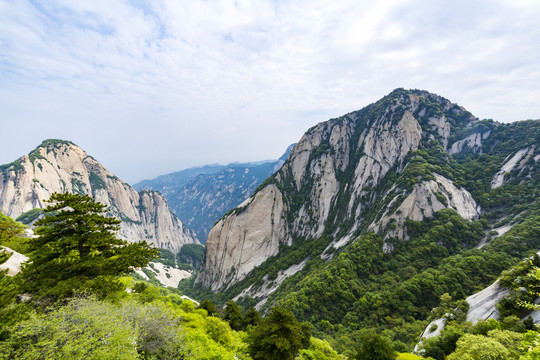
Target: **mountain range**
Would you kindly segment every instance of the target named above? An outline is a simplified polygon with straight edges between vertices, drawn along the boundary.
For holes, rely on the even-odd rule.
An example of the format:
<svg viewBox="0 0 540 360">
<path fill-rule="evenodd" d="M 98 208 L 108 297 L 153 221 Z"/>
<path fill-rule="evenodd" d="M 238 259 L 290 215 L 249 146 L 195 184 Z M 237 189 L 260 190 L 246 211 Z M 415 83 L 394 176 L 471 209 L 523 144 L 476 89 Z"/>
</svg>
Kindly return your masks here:
<svg viewBox="0 0 540 360">
<path fill-rule="evenodd" d="M 193 268 L 202 270 L 177 286 L 186 295 L 223 304 L 232 298 L 246 309 L 253 306 L 265 313 L 275 306 L 290 309 L 299 320 L 312 323 L 314 334 L 329 341 L 339 351 L 351 350 L 362 329 L 371 328 L 391 339 L 393 346 L 409 352 L 421 333 L 431 334 L 448 319 L 478 321 L 490 317 L 527 316 L 531 313 L 515 307 L 515 299 L 530 292 L 523 282 L 531 263 L 540 264 L 540 257 L 523 263 L 540 249 L 540 120 L 517 121 L 506 124 L 487 119 L 480 120 L 464 108 L 439 95 L 422 90 L 396 89 L 385 97 L 357 111 L 315 125 L 277 161 L 255 163 L 205 166 L 181 171 L 136 184 L 138 192 L 109 171 L 75 144 L 62 140 L 47 140 L 27 155 L 0 167 L 0 211 L 30 225 L 39 216 L 47 198 L 55 191 L 88 194 L 110 207 L 110 214 L 122 220 L 119 236 L 131 241 L 146 240 L 167 251 L 154 270 L 166 280 L 172 276 L 167 270 L 186 254 Z M 208 235 L 203 259 L 201 246 L 190 245 L 177 255 L 184 244 L 197 244 Z"/>
<path fill-rule="evenodd" d="M 196 232 L 198 238 L 204 243 L 211 228 L 228 210 L 237 206 L 249 197 L 258 185 L 280 168 L 285 161 L 295 144 L 287 148 L 285 152 L 279 159 L 265 161 L 245 163 L 234 163 L 227 165 L 219 165 L 215 164 L 192 168 L 160 176 L 151 180 L 145 180 L 134 185 L 135 190 L 145 189 L 158 191 L 164 195 L 171 209 L 182 221 Z"/>
</svg>

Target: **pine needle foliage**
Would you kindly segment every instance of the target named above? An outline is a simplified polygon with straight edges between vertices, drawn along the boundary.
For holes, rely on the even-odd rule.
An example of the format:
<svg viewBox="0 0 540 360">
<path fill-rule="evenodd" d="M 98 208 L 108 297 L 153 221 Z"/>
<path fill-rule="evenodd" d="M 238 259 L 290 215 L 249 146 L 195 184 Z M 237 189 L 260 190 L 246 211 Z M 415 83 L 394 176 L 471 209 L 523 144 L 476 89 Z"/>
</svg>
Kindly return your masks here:
<svg viewBox="0 0 540 360">
<path fill-rule="evenodd" d="M 102 297 L 116 290 L 122 290 L 122 285 L 114 278 L 129 273 L 133 267 L 142 267 L 158 256 L 158 250 L 151 248 L 146 242 L 130 243 L 115 236 L 121 221 L 104 215 L 107 206 L 98 202 L 88 195 L 54 193 L 48 201 L 50 205 L 45 209 L 46 217 L 37 221 L 36 238 L 29 241 L 30 261 L 23 271 L 23 276 L 26 281 L 25 290 L 50 303 L 71 296 L 76 292 L 81 291 L 93 292 Z"/>
</svg>

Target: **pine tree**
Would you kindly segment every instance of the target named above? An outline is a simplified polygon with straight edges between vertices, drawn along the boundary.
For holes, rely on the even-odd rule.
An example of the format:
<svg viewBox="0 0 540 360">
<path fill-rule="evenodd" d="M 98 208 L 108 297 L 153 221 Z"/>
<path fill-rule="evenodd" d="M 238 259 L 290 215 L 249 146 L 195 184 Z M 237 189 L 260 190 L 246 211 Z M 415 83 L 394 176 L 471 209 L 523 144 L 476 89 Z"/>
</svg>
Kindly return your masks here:
<svg viewBox="0 0 540 360">
<path fill-rule="evenodd" d="M 292 360 L 304 346 L 305 338 L 310 336 L 302 331 L 305 330 L 289 310 L 277 307 L 274 307 L 266 318 L 257 326 L 252 328 L 250 332 L 249 345 L 249 350 L 253 359 L 258 360 Z"/>
<path fill-rule="evenodd" d="M 243 322 L 242 315 L 240 309 L 237 305 L 232 299 L 226 302 L 224 310 L 223 319 L 227 321 L 232 329 L 238 331 L 243 330 Z"/>
<path fill-rule="evenodd" d="M 253 305 L 246 312 L 244 316 L 243 323 L 244 321 L 244 328 L 248 328 L 248 326 L 256 326 L 260 324 L 262 320 L 262 318 L 260 314 Z"/>
<path fill-rule="evenodd" d="M 53 301 L 71 296 L 77 291 L 87 291 L 96 293 L 101 297 L 105 297 L 110 293 L 123 288 L 115 277 L 127 274 L 135 267 L 145 266 L 150 260 L 158 256 L 158 249 L 153 249 L 145 242 L 131 243 L 117 238 L 115 233 L 119 228 L 120 221 L 112 217 L 105 216 L 106 206 L 86 195 L 54 193 L 47 202 L 52 203 L 45 209 L 46 217 L 37 221 L 36 237 L 29 242 L 30 262 L 23 270 L 23 276 L 26 280 L 25 290 L 46 300 Z"/>
</svg>

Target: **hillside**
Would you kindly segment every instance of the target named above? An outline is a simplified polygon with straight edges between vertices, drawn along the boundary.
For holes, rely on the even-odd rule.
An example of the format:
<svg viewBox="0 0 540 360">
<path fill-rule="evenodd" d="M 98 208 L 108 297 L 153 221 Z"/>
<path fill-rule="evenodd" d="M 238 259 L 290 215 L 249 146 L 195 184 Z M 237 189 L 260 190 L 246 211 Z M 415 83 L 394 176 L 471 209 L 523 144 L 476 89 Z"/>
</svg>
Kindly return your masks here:
<svg viewBox="0 0 540 360">
<path fill-rule="evenodd" d="M 227 165 L 208 165 L 184 170 L 170 174 L 160 176 L 152 180 L 146 180 L 134 185 L 135 189 L 147 189 L 156 190 L 164 194 L 171 209 L 184 223 L 194 230 L 201 241 L 205 241 L 211 228 L 228 210 L 237 206 L 249 197 L 260 184 L 282 166 L 295 144 L 292 144 L 280 158 L 276 160 L 247 163 L 234 163 Z"/>
<path fill-rule="evenodd" d="M 296 316 L 314 324 L 319 331 L 335 339 L 351 331 L 366 327 L 386 328 L 392 340 L 410 344 L 423 328 L 432 308 L 439 305 L 440 298 L 445 292 L 457 301 L 489 285 L 505 270 L 540 248 L 539 217 L 540 120 L 502 124 L 489 120 L 479 120 L 463 108 L 439 96 L 425 91 L 397 89 L 379 101 L 360 110 L 320 124 L 308 130 L 296 146 L 281 169 L 265 181 L 249 199 L 218 222 L 209 234 L 203 269 L 195 281 L 181 283 L 181 290 L 220 301 L 230 298 L 264 309 L 275 304 L 292 308 Z M 400 323 L 400 329 L 390 330 Z"/>
<path fill-rule="evenodd" d="M 158 247 L 178 252 L 184 243 L 198 243 L 195 234 L 182 223 L 169 209 L 165 198 L 157 191 L 135 191 L 132 187 L 109 172 L 105 167 L 79 147 L 71 142 L 62 140 L 45 140 L 42 144 L 28 154 L 11 163 L 0 166 L 0 212 L 26 223 L 32 223 L 41 213 L 37 210 L 46 207 L 46 201 L 53 192 L 67 192 L 92 195 L 95 199 L 110 207 L 110 213 L 122 221 L 118 236 L 129 241 L 147 241 Z"/>
</svg>

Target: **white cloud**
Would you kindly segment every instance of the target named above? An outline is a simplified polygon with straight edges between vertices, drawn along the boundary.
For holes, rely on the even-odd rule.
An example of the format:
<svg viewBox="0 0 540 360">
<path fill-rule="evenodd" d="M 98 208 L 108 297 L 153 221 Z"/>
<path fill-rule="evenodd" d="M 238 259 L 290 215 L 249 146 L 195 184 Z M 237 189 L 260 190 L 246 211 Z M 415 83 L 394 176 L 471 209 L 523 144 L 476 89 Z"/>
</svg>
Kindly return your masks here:
<svg viewBox="0 0 540 360">
<path fill-rule="evenodd" d="M 4 131 L 0 136 L 3 147 L 0 162 L 8 162 L 27 152 L 46 137 L 63 137 L 75 141 L 121 177 L 133 181 L 201 163 L 252 160 L 275 157 L 314 123 L 361 108 L 397 87 L 421 88 L 438 93 L 466 107 L 477 116 L 509 121 L 539 116 L 540 50 L 536 44 L 540 34 L 540 5 L 535 1 L 359 1 L 224 1 L 139 0 L 135 1 L 48 1 L 36 2 L 0 0 L 0 104 Z"/>
</svg>

